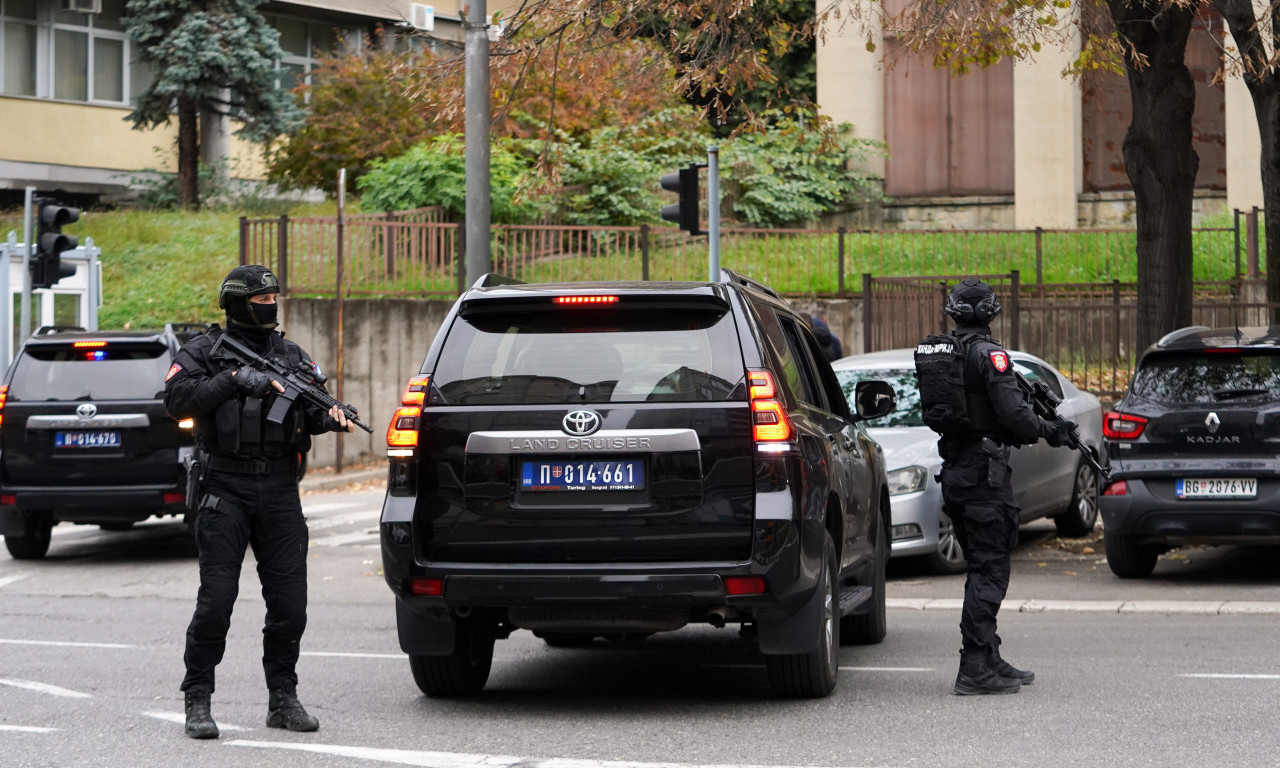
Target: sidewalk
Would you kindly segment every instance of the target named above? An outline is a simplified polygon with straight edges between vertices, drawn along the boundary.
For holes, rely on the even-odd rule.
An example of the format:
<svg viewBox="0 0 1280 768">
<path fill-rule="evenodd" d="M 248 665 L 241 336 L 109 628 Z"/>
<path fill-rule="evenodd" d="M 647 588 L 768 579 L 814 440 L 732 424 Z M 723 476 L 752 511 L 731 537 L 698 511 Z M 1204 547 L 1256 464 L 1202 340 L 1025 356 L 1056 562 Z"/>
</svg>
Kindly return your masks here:
<svg viewBox="0 0 1280 768">
<path fill-rule="evenodd" d="M 386 460 L 345 466 L 341 473 L 335 473 L 333 467 L 322 467 L 308 470 L 306 475 L 300 484 L 300 490 L 305 493 L 333 490 L 357 484 L 378 483 L 385 485 L 387 470 Z"/>
</svg>

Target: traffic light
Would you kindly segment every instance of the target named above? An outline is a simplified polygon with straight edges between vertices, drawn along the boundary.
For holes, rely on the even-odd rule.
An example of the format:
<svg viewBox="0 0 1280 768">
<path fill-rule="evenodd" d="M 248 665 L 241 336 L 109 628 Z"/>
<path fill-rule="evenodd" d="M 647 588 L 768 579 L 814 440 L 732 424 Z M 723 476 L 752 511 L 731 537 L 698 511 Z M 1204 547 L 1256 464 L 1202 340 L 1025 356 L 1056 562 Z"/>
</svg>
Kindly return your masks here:
<svg viewBox="0 0 1280 768">
<path fill-rule="evenodd" d="M 66 206 L 50 198 L 37 199 L 37 233 L 35 258 L 31 262 L 32 288 L 48 288 L 62 279 L 73 275 L 76 269 L 74 264 L 61 264 L 61 253 L 78 247 L 78 240 L 75 236 L 62 233 L 62 227 L 78 220 L 80 216 L 80 209 Z"/>
<path fill-rule="evenodd" d="M 694 235 L 702 234 L 700 230 L 698 179 L 699 164 L 691 164 L 686 168 L 681 169 L 677 172 L 662 175 L 660 182 L 663 189 L 678 192 L 679 202 L 663 206 L 660 214 L 663 219 L 677 222 L 680 229 L 685 230 Z"/>
</svg>

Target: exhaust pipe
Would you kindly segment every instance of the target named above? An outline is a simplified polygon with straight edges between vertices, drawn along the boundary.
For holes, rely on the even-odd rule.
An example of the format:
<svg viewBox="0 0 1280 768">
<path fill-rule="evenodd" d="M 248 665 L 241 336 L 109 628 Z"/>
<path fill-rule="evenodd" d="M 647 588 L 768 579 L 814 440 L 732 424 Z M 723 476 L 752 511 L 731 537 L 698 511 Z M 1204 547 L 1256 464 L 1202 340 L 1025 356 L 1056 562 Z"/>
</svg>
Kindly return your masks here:
<svg viewBox="0 0 1280 768">
<path fill-rule="evenodd" d="M 718 606 L 709 610 L 707 616 L 707 620 L 710 625 L 716 628 L 721 628 L 725 627 L 727 615 L 729 610 L 727 606 Z"/>
</svg>

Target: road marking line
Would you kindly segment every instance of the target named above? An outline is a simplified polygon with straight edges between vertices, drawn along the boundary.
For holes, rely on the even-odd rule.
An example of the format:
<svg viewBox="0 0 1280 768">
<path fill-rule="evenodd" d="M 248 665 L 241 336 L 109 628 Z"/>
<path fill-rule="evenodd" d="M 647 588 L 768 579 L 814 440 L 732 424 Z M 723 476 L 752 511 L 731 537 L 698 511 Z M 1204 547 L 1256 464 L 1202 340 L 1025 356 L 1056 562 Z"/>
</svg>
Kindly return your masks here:
<svg viewBox="0 0 1280 768">
<path fill-rule="evenodd" d="M 388 659 L 402 660 L 408 657 L 404 654 L 389 654 L 367 653 L 341 652 L 301 652 L 301 656 L 326 657 L 355 658 Z"/>
<path fill-rule="evenodd" d="M 91 694 L 76 691 L 49 684 L 31 681 L 0 678 L 0 684 L 61 697 L 72 698 L 92 698 Z"/>
<path fill-rule="evenodd" d="M 355 502 L 329 502 L 331 503 L 309 504 L 303 504 L 303 512 L 308 515 L 323 512 L 355 508 L 362 505 Z"/>
<path fill-rule="evenodd" d="M 839 666 L 838 670 L 845 671 L 880 672 L 933 672 L 936 668 L 902 667 L 847 666 Z M 758 664 L 705 664 L 703 668 L 728 669 L 748 669 L 763 670 L 766 666 Z"/>
<path fill-rule="evenodd" d="M 0 638 L 0 644 L 11 644 L 66 647 L 99 648 L 106 649 L 132 649 L 138 646 L 126 644 L 79 642 L 55 641 L 11 639 Z"/>
<path fill-rule="evenodd" d="M 8 725 L 0 724 L 0 731 L 11 731 L 37 733 L 47 733 L 56 731 L 59 729 L 46 727 Z"/>
<path fill-rule="evenodd" d="M 185 725 L 185 714 L 156 711 L 144 711 L 140 713 L 146 716 L 173 723 Z M 253 729 L 234 725 L 230 725 L 219 722 L 217 724 L 219 729 L 227 731 L 244 731 Z"/>
<path fill-rule="evenodd" d="M 311 543 L 316 546 L 336 547 L 351 543 L 364 542 L 375 542 L 380 538 L 377 532 L 369 532 L 361 531 L 352 533 L 321 537 L 312 540 Z"/>
<path fill-rule="evenodd" d="M 1280 674 L 1245 674 L 1223 673 L 1184 673 L 1176 675 L 1179 677 L 1188 678 L 1215 679 L 1237 679 L 1260 680 L 1280 680 Z"/>
<path fill-rule="evenodd" d="M 341 745 L 233 740 L 225 743 L 229 746 L 237 746 L 273 749 L 285 749 L 429 768 L 537 768 L 793 768 L 788 766 L 759 766 L 697 765 L 666 762 L 654 763 L 557 758 L 545 759 L 533 759 L 510 756 L 401 750 L 397 749 L 355 747 Z"/>
<path fill-rule="evenodd" d="M 0 579 L 0 589 L 9 585 L 25 579 L 29 577 L 29 574 L 16 574 L 1 578 Z"/>
</svg>

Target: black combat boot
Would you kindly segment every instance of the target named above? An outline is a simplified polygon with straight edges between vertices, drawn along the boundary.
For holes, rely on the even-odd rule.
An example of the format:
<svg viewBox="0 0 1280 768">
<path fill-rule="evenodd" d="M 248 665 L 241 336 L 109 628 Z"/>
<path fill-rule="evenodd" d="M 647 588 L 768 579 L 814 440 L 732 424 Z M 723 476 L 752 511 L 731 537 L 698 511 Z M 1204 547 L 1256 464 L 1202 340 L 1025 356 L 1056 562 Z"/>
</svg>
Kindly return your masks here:
<svg viewBox="0 0 1280 768">
<path fill-rule="evenodd" d="M 1035 679 L 1035 672 L 1028 670 L 1021 670 L 1011 665 L 1000 656 L 999 650 L 997 646 L 991 653 L 988 659 L 988 667 L 1002 677 L 1016 679 L 1023 685 L 1031 685 Z"/>
<path fill-rule="evenodd" d="M 1019 679 L 1003 677 L 991 668 L 988 663 L 988 653 L 984 650 L 979 652 L 962 651 L 961 665 L 954 686 L 954 692 L 959 695 L 1009 694 L 1017 693 L 1021 686 Z"/>
<path fill-rule="evenodd" d="M 320 724 L 316 718 L 307 713 L 299 701 L 295 693 L 285 691 L 281 689 L 274 689 L 269 692 L 269 711 L 266 723 L 267 727 L 287 729 L 291 731 L 304 732 L 317 731 Z"/>
<path fill-rule="evenodd" d="M 187 692 L 185 696 L 185 722 L 184 731 L 187 736 L 194 739 L 211 739 L 218 738 L 219 731 L 211 715 L 210 693 L 195 693 Z"/>
</svg>

